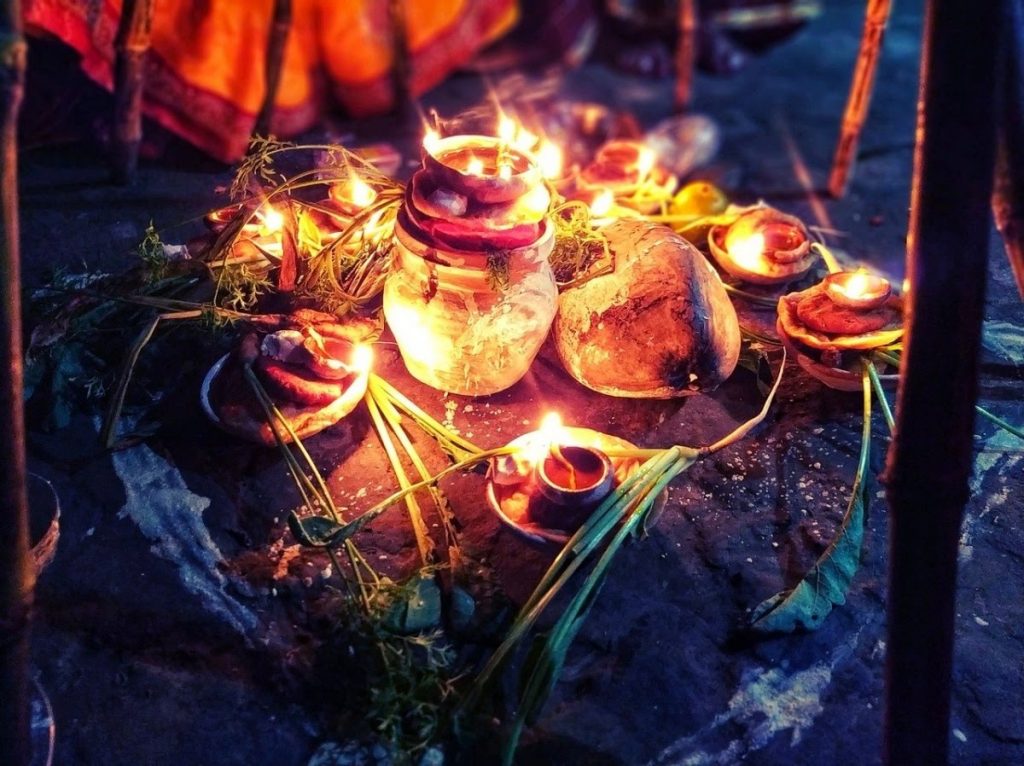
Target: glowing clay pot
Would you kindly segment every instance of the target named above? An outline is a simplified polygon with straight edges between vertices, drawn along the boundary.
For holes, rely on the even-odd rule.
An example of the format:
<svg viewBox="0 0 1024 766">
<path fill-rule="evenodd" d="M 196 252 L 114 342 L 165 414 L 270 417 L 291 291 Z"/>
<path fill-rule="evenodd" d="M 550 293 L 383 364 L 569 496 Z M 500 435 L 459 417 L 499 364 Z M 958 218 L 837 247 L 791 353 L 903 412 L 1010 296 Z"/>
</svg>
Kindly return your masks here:
<svg viewBox="0 0 1024 766">
<path fill-rule="evenodd" d="M 548 334 L 557 306 L 557 287 L 547 259 L 554 244 L 554 229 L 547 221 L 542 222 L 540 238 L 527 246 L 504 250 L 500 284 L 496 283 L 485 253 L 448 250 L 424 243 L 405 228 L 401 214 L 395 228 L 394 264 L 386 282 L 383 297 L 384 314 L 410 373 L 421 381 L 441 391 L 473 396 L 492 394 L 511 387 L 525 375 Z"/>
</svg>

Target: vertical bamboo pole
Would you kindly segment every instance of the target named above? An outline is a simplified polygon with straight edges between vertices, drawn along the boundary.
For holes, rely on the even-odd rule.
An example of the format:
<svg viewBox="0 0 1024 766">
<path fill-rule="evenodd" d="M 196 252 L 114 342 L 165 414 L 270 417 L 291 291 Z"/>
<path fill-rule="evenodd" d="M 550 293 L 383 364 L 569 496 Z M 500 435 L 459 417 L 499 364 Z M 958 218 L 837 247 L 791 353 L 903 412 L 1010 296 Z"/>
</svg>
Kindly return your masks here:
<svg viewBox="0 0 1024 766">
<path fill-rule="evenodd" d="M 992 204 L 997 227 L 1001 235 L 1020 294 L 1024 299 L 1024 0 L 1004 0 L 1006 8 L 1004 33 L 1006 46 L 1002 79 L 1002 95 L 998 120 L 998 152 Z"/>
<path fill-rule="evenodd" d="M 927 4 L 906 270 L 912 286 L 908 296 L 908 323 L 898 399 L 895 435 L 889 451 L 886 479 L 891 515 L 890 531 L 885 751 L 888 763 L 897 766 L 921 766 L 947 763 L 956 579 L 959 531 L 971 470 L 980 332 L 984 300 L 995 139 L 993 86 L 997 69 L 1000 3 L 971 0 L 932 0 Z"/>
<path fill-rule="evenodd" d="M 142 136 L 142 105 L 145 75 L 145 59 L 150 43 L 153 9 L 153 0 L 124 0 L 115 41 L 114 115 L 113 173 L 115 182 L 125 184 L 133 181 L 137 168 L 138 154 Z"/>
<path fill-rule="evenodd" d="M 854 165 L 861 132 L 870 106 L 877 65 L 885 30 L 891 11 L 891 0 L 868 0 L 864 27 L 850 91 L 843 118 L 828 186 L 831 196 L 838 198 L 844 195 Z"/>
<path fill-rule="evenodd" d="M 677 112 L 682 112 L 689 106 L 692 99 L 697 49 L 697 15 L 696 0 L 678 0 L 678 40 L 675 63 L 676 77 L 674 106 Z"/>
<path fill-rule="evenodd" d="M 27 766 L 31 757 L 28 660 L 29 656 L 29 625 L 34 583 L 34 570 L 29 556 L 22 392 L 22 334 L 21 330 L 17 169 L 17 120 L 23 93 L 26 53 L 23 36 L 20 1 L 8 0 L 0 5 L 0 106 L 2 110 L 2 128 L 0 152 L 0 361 L 0 484 L 0 763 L 12 766 Z"/>
<path fill-rule="evenodd" d="M 265 89 L 264 98 L 253 127 L 253 135 L 266 136 L 270 134 L 273 112 L 279 88 L 286 46 L 292 22 L 292 0 L 274 0 L 273 15 L 267 45 L 265 64 Z"/>
<path fill-rule="evenodd" d="M 406 0 L 388 0 L 388 7 L 392 44 L 392 50 L 393 62 L 391 70 L 391 77 L 394 96 L 394 106 L 396 114 L 401 117 L 408 116 L 412 102 L 411 93 L 411 56 L 408 44 L 405 9 L 404 4 Z"/>
</svg>

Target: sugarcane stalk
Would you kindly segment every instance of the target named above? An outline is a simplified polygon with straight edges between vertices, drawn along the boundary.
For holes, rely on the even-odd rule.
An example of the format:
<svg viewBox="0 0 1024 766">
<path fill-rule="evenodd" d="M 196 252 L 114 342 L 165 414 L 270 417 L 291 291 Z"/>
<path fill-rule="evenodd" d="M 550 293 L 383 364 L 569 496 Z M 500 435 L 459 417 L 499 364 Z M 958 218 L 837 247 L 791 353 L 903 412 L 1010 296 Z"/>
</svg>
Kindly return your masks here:
<svg viewBox="0 0 1024 766">
<path fill-rule="evenodd" d="M 126 184 L 134 181 L 142 135 L 142 105 L 145 76 L 145 60 L 150 44 L 153 10 L 153 0 L 123 0 L 115 44 L 114 98 L 113 175 L 117 183 Z"/>
<path fill-rule="evenodd" d="M 868 0 L 864 27 L 850 91 L 844 113 L 828 186 L 831 196 L 838 198 L 844 195 L 854 165 L 861 132 L 869 109 L 882 42 L 891 11 L 891 0 Z"/>
<path fill-rule="evenodd" d="M 957 566 L 960 526 L 973 460 L 973 438 L 981 328 L 983 314 L 996 134 L 994 86 L 998 65 L 1001 4 L 961 0 L 933 0 L 927 5 L 907 255 L 908 311 L 894 434 L 889 451 L 885 480 L 890 508 L 889 578 L 885 747 L 886 763 L 908 766 L 947 763 Z"/>
<path fill-rule="evenodd" d="M 407 27 L 404 4 L 405 0 L 388 0 L 388 8 L 389 20 L 392 43 L 392 61 L 391 76 L 395 111 L 398 116 L 406 116 L 409 112 L 409 108 L 412 102 L 411 85 L 411 53 L 408 46 Z"/>
<path fill-rule="evenodd" d="M 697 49 L 697 28 L 698 22 L 696 0 L 678 0 L 678 40 L 675 60 L 676 78 L 674 101 L 675 111 L 682 112 L 689 106 L 692 99 Z"/>
<path fill-rule="evenodd" d="M 1004 27 L 1006 51 L 1003 59 L 1005 68 L 1002 74 L 1002 95 L 999 114 L 997 118 L 998 139 L 996 173 L 992 203 L 997 228 L 1000 233 L 1020 294 L 1024 299 L 1024 4 L 1007 0 Z"/>
<path fill-rule="evenodd" d="M 267 44 L 265 64 L 265 88 L 264 97 L 253 128 L 253 136 L 266 136 L 270 134 L 272 117 L 282 74 L 285 50 L 292 22 L 292 0 L 274 0 L 274 5 L 271 26 Z"/>
<path fill-rule="evenodd" d="M 0 152 L 0 356 L 0 416 L 4 420 L 0 433 L 0 763 L 16 766 L 26 766 L 31 760 L 29 671 L 29 634 L 35 575 L 30 556 L 26 489 L 25 438 L 22 398 L 22 330 L 21 326 L 17 168 L 17 122 L 24 89 L 26 54 L 19 0 L 9 0 L 0 6 L 0 106 L 2 110 L 2 128 Z"/>
</svg>

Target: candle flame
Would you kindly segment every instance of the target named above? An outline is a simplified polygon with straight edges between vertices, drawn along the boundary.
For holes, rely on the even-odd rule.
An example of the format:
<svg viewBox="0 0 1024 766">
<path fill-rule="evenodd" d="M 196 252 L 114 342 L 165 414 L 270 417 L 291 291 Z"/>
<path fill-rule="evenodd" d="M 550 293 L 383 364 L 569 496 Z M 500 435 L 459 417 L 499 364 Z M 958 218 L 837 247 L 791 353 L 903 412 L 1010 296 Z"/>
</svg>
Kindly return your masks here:
<svg viewBox="0 0 1024 766">
<path fill-rule="evenodd" d="M 268 204 L 262 212 L 261 215 L 263 226 L 269 234 L 279 233 L 283 229 L 284 223 L 283 215 L 278 211 Z"/>
<path fill-rule="evenodd" d="M 612 193 L 609 189 L 603 189 L 589 205 L 592 216 L 600 217 L 608 214 L 611 210 L 614 204 L 614 197 Z"/>
<path fill-rule="evenodd" d="M 358 176 L 354 176 L 351 183 L 349 191 L 349 195 L 352 202 L 355 206 L 361 209 L 366 207 L 372 203 L 376 198 L 377 194 L 375 190 Z"/>
<path fill-rule="evenodd" d="M 541 145 L 537 153 L 536 159 L 544 178 L 549 180 L 558 179 L 561 175 L 563 163 L 563 156 L 561 151 L 558 146 L 553 143 L 545 140 Z"/>
<path fill-rule="evenodd" d="M 482 160 L 477 157 L 473 157 L 469 162 L 467 169 L 468 174 L 476 176 L 482 176 L 484 173 L 484 165 Z"/>
<path fill-rule="evenodd" d="M 441 139 L 440 134 L 432 128 L 428 128 L 425 133 L 422 144 L 424 149 L 430 154 L 434 154 Z"/>
<path fill-rule="evenodd" d="M 367 345 L 359 344 L 354 347 L 352 357 L 352 366 L 360 373 L 369 371 L 372 367 L 374 355 L 371 347 Z"/>
</svg>

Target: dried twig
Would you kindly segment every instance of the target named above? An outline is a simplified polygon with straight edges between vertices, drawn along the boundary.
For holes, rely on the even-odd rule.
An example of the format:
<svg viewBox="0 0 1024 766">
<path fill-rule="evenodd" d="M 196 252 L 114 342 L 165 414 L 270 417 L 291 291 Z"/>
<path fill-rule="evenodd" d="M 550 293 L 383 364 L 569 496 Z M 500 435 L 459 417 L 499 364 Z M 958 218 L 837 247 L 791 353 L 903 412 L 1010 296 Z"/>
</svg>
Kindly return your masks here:
<svg viewBox="0 0 1024 766">
<path fill-rule="evenodd" d="M 861 131 L 865 122 L 872 95 L 876 69 L 884 33 L 891 11 L 891 0 L 869 0 L 867 8 L 864 28 L 850 92 L 844 114 L 829 183 L 829 190 L 833 197 L 842 197 L 853 169 Z"/>
<path fill-rule="evenodd" d="M 113 173 L 115 182 L 125 184 L 133 181 L 137 168 L 138 154 L 142 136 L 141 112 L 144 86 L 144 71 L 145 59 L 150 43 L 153 9 L 153 0 L 124 0 L 115 42 L 116 56 L 115 64 Z"/>
</svg>

